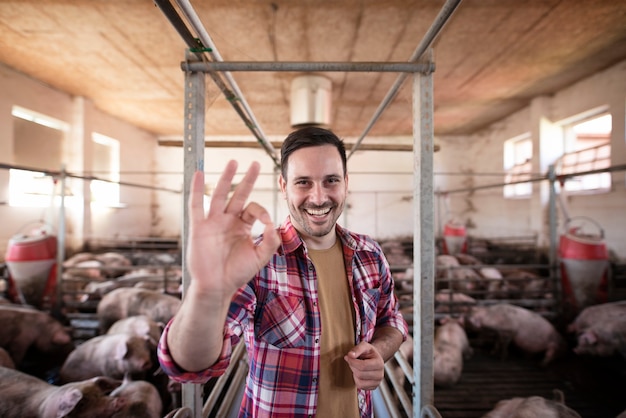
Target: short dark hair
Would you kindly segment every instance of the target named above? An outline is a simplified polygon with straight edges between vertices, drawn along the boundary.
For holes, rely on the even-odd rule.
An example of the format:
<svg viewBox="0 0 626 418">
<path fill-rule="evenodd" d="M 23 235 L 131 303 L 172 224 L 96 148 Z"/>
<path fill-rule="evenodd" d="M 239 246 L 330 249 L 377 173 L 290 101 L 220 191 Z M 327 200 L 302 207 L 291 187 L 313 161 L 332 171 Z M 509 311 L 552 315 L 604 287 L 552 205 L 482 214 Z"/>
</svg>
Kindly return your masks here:
<svg viewBox="0 0 626 418">
<path fill-rule="evenodd" d="M 318 127 L 310 126 L 296 130 L 290 133 L 284 141 L 281 147 L 281 173 L 283 178 L 287 179 L 287 168 L 289 156 L 295 151 L 302 148 L 325 145 L 327 144 L 335 146 L 339 153 L 342 161 L 343 171 L 344 177 L 346 173 L 347 160 L 346 155 L 345 146 L 342 140 L 330 130 Z"/>
</svg>

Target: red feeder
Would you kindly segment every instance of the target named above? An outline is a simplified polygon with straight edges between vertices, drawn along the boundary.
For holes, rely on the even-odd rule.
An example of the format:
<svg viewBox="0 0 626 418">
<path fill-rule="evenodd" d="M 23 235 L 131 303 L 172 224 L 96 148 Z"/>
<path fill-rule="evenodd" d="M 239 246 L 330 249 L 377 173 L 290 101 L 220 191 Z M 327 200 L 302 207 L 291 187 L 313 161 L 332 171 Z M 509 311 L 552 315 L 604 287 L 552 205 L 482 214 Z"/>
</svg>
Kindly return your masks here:
<svg viewBox="0 0 626 418">
<path fill-rule="evenodd" d="M 561 278 L 565 302 L 578 312 L 587 306 L 607 302 L 607 271 L 609 263 L 608 251 L 605 243 L 603 230 L 596 224 L 600 232 L 596 234 L 584 234 L 579 227 L 570 228 L 568 222 L 565 229 L 566 233 L 560 236 Z"/>
<path fill-rule="evenodd" d="M 5 258 L 11 279 L 24 297 L 24 302 L 40 308 L 44 298 L 53 298 L 56 284 L 56 265 L 57 241 L 56 236 L 50 234 L 49 228 L 43 227 L 34 229 L 27 234 L 19 233 L 13 236 L 9 241 Z"/>
<path fill-rule="evenodd" d="M 465 253 L 467 249 L 467 243 L 466 230 L 465 226 L 459 223 L 449 222 L 444 226 L 443 241 L 443 253 L 453 255 L 459 253 Z"/>
</svg>

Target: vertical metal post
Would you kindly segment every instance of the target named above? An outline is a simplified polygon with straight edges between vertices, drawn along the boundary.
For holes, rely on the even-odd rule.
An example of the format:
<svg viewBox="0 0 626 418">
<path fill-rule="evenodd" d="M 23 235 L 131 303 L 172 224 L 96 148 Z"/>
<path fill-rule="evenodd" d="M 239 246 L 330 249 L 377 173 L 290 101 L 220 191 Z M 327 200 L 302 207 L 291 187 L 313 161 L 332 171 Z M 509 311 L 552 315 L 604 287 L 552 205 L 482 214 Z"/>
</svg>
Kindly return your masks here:
<svg viewBox="0 0 626 418">
<path fill-rule="evenodd" d="M 181 230 L 183 287 L 183 298 L 189 285 L 190 278 L 186 263 L 187 241 L 187 233 L 189 226 L 188 200 L 190 195 L 191 179 L 196 170 L 204 171 L 204 155 L 205 93 L 205 73 L 186 71 L 185 76 L 185 86 L 184 91 L 185 95 L 184 124 L 184 178 L 182 203 L 183 207 L 183 226 Z M 194 418 L 202 418 L 202 385 L 196 384 L 182 384 L 182 405 L 191 409 Z M 188 61 L 199 60 L 196 55 L 188 51 L 186 57 Z"/>
<path fill-rule="evenodd" d="M 414 191 L 414 270 L 420 274 L 413 279 L 420 282 L 414 285 L 414 315 L 413 320 L 414 360 L 413 416 L 418 418 L 423 407 L 434 403 L 433 369 L 434 289 L 435 256 L 434 235 L 434 208 L 433 161 L 434 143 L 433 112 L 433 80 L 432 73 L 426 74 L 415 73 L 413 83 Z M 432 61 L 432 48 L 424 56 Z"/>
<path fill-rule="evenodd" d="M 556 208 L 557 204 L 556 185 L 556 180 L 557 182 L 555 167 L 554 165 L 550 165 L 548 169 L 549 193 L 549 200 L 548 204 L 549 216 L 549 252 L 550 278 L 552 279 L 557 302 L 556 306 L 559 314 L 562 313 L 562 297 L 559 262 L 557 254 L 558 243 L 557 240 L 557 212 Z"/>
<path fill-rule="evenodd" d="M 60 199 L 57 240 L 56 275 L 56 299 L 53 307 L 54 313 L 61 313 L 63 290 L 62 273 L 63 275 L 63 263 L 65 259 L 66 233 L 65 206 L 65 195 L 66 181 L 67 177 L 64 163 L 61 168 L 61 174 L 60 179 L 56 180 L 60 183 Z"/>
</svg>

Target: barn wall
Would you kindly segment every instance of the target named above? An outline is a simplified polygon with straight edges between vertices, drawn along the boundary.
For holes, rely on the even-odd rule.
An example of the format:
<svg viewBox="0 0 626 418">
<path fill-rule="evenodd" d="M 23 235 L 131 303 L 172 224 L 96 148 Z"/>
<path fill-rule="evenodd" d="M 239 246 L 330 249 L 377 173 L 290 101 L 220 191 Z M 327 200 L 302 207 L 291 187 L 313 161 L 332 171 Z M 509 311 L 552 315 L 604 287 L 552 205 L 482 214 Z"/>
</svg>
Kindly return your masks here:
<svg viewBox="0 0 626 418">
<path fill-rule="evenodd" d="M 437 139 L 443 148 L 435 156 L 435 170 L 454 172 L 462 175 L 441 175 L 435 177 L 436 187 L 443 192 L 476 186 L 500 184 L 504 181 L 503 166 L 503 146 L 505 141 L 529 132 L 533 140 L 533 173 L 544 176 L 560 149 L 559 124 L 587 112 L 606 107 L 612 114 L 613 121 L 611 145 L 612 149 L 612 166 L 624 165 L 626 161 L 626 136 L 624 127 L 626 94 L 626 61 L 566 88 L 551 97 L 534 98 L 529 106 L 469 137 L 441 137 Z M 438 197 L 437 202 L 445 201 L 458 218 L 468 226 L 468 234 L 483 237 L 537 235 L 539 245 L 548 245 L 548 182 L 533 182 L 533 196 L 526 199 L 504 199 L 502 186 L 461 193 L 451 193 Z M 567 202 L 570 216 L 587 216 L 598 222 L 604 230 L 607 246 L 616 258 L 626 259 L 626 193 L 624 183 L 625 171 L 617 171 L 612 174 L 612 190 L 607 193 L 569 196 Z M 448 218 L 443 208 L 437 212 L 444 223 Z M 559 228 L 563 226 L 563 216 L 559 210 Z"/>
<path fill-rule="evenodd" d="M 88 101 L 56 90 L 38 81 L 25 76 L 5 66 L 0 66 L 0 163 L 14 166 L 12 108 L 16 105 L 68 123 L 71 127 L 67 134 L 64 156 L 67 171 L 78 176 L 91 175 L 91 133 L 95 132 L 120 140 L 121 171 L 134 171 L 142 174 L 123 174 L 121 181 L 151 186 L 157 140 L 154 136 L 101 112 Z M 93 207 L 84 203 L 90 201 L 88 182 L 74 178 L 68 178 L 66 188 L 73 196 L 66 198 L 66 236 L 69 249 L 79 248 L 85 240 L 93 237 L 108 238 L 130 236 L 148 236 L 152 234 L 153 215 L 151 211 L 153 193 L 148 189 L 121 187 L 121 206 L 116 208 Z M 9 239 L 33 222 L 43 221 L 57 228 L 59 215 L 58 204 L 45 208 L 9 207 L 8 202 L 9 170 L 0 169 L 0 260 L 4 260 Z"/>
<path fill-rule="evenodd" d="M 349 185 L 349 195 L 344 213 L 339 220 L 340 224 L 356 231 L 380 238 L 407 236 L 412 235 L 412 154 L 404 152 L 366 152 L 358 151 L 348 161 Z M 278 188 L 277 179 L 272 160 L 262 149 L 208 148 L 205 151 L 205 181 L 209 191 L 216 183 L 219 175 L 230 158 L 239 161 L 239 178 L 252 161 L 258 161 L 261 165 L 261 173 L 250 199 L 265 206 L 276 224 L 280 224 L 289 213 L 283 197 Z M 156 185 L 160 187 L 175 188 L 182 188 L 183 179 L 182 175 L 184 156 L 181 148 L 161 147 L 157 151 L 156 168 L 159 173 L 156 177 Z M 166 236 L 180 232 L 180 222 L 175 221 L 182 218 L 182 203 L 164 194 L 157 194 L 157 204 L 159 211 L 156 231 Z"/>
</svg>

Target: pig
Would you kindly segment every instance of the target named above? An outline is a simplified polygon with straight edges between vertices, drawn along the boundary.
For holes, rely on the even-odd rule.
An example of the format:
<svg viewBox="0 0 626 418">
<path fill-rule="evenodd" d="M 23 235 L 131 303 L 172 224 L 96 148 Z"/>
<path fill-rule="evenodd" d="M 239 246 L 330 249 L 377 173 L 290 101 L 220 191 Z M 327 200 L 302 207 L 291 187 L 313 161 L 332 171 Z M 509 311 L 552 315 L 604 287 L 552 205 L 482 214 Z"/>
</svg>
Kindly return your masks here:
<svg viewBox="0 0 626 418">
<path fill-rule="evenodd" d="M 477 258 L 471 255 L 463 253 L 458 253 L 454 255 L 461 265 L 479 265 L 483 264 L 483 262 Z"/>
<path fill-rule="evenodd" d="M 448 387 L 457 383 L 461 376 L 463 368 L 463 362 L 464 358 L 469 358 L 473 352 L 464 329 L 458 320 L 450 318 L 443 318 L 440 325 L 435 332 L 434 341 L 434 360 L 433 364 L 434 374 L 434 385 L 441 387 Z"/>
<path fill-rule="evenodd" d="M 522 397 L 516 397 L 500 401 L 496 405 L 494 409 L 485 414 L 482 418 L 524 418 L 528 417 L 555 418 L 583 418 L 576 411 L 568 407 L 563 403 L 561 394 L 561 400 L 549 400 L 540 396 Z"/>
<path fill-rule="evenodd" d="M 475 289 L 481 280 L 481 278 L 477 272 L 471 267 L 462 267 L 457 258 L 451 255 L 442 254 L 436 257 L 436 262 L 437 278 L 446 280 L 439 280 L 440 285 L 446 282 L 448 288 L 457 291 L 470 291 Z"/>
<path fill-rule="evenodd" d="M 457 292 L 453 292 L 447 289 L 439 290 L 435 295 L 435 312 L 440 313 L 449 313 L 453 312 L 464 313 L 468 312 L 472 306 L 476 305 L 476 300 L 473 298 L 463 293 Z"/>
<path fill-rule="evenodd" d="M 510 287 L 508 282 L 504 281 L 502 273 L 498 269 L 491 267 L 483 267 L 478 270 L 480 275 L 486 284 L 487 292 L 486 297 L 489 299 L 508 298 L 510 295 Z"/>
<path fill-rule="evenodd" d="M 113 323 L 120 319 L 136 315 L 146 315 L 156 322 L 167 323 L 179 309 L 181 302 L 180 298 L 145 289 L 135 288 L 119 288 L 105 295 L 98 304 L 97 309 L 97 315 L 100 325 L 100 329 L 101 333 L 105 333 Z"/>
<path fill-rule="evenodd" d="M 80 302 L 85 302 L 93 300 L 100 300 L 102 296 L 108 293 L 117 288 L 121 287 L 121 283 L 117 280 L 108 280 L 104 281 L 93 281 L 86 284 L 83 289 L 84 293 L 79 297 Z"/>
<path fill-rule="evenodd" d="M 108 330 L 106 334 L 119 334 L 119 333 L 138 336 L 146 339 L 156 348 L 157 345 L 165 324 L 156 322 L 147 316 L 145 315 L 136 315 L 116 321 Z"/>
<path fill-rule="evenodd" d="M 162 418 L 163 406 L 161 398 L 157 389 L 154 385 L 146 381 L 141 380 L 133 381 L 126 376 L 123 381 L 122 385 L 111 392 L 111 396 L 125 399 L 125 407 L 110 418 Z"/>
<path fill-rule="evenodd" d="M 568 331 L 577 334 L 577 344 L 573 351 L 577 354 L 609 357 L 616 354 L 620 354 L 626 359 L 626 322 L 624 319 L 626 316 L 626 301 L 619 301 L 590 306 L 582 310 L 575 319 L 568 327 Z"/>
<path fill-rule="evenodd" d="M 0 367 L 7 367 L 5 368 L 16 369 L 15 364 L 12 359 L 8 352 L 4 349 L 0 347 Z"/>
<path fill-rule="evenodd" d="M 551 295 L 546 294 L 546 287 L 548 280 L 542 277 L 538 274 L 530 271 L 518 269 L 513 269 L 511 270 L 507 270 L 503 273 L 504 277 L 510 288 L 516 292 L 517 296 L 529 298 L 534 298 L 542 296 L 547 297 Z"/>
<path fill-rule="evenodd" d="M 599 322 L 609 321 L 626 316 L 626 301 L 622 301 L 610 302 L 587 307 L 580 312 L 572 323 L 568 327 L 568 332 L 581 332 Z"/>
<path fill-rule="evenodd" d="M 57 320 L 47 313 L 35 309 L 13 305 L 0 305 L 0 322 L 2 326 L 0 330 L 0 346 L 8 352 L 15 365 L 19 368 L 28 350 L 34 348 L 42 354 L 46 354 L 50 357 L 59 355 L 62 361 L 73 348 L 72 338 L 68 330 Z"/>
<path fill-rule="evenodd" d="M 125 405 L 125 400 L 121 398 L 108 396 L 111 391 L 120 385 L 121 381 L 103 377 L 99 377 L 83 381 L 70 383 L 60 386 L 50 384 L 38 378 L 17 370 L 0 367 L 0 415 L 4 418 L 109 418 L 121 410 Z"/>
<path fill-rule="evenodd" d="M 567 351 L 567 346 L 564 339 L 550 322 L 539 314 L 522 307 L 506 303 L 499 303 L 488 306 L 478 306 L 473 308 L 465 318 L 466 324 L 477 330 L 493 331 L 498 335 L 498 339 L 496 347 L 500 349 L 502 358 L 505 358 L 510 341 L 514 343 L 518 348 L 528 353 L 545 353 L 541 364 L 545 366 Z"/>
<path fill-rule="evenodd" d="M 105 253 L 96 255 L 95 259 L 99 261 L 103 264 L 102 273 L 104 277 L 110 278 L 114 278 L 123 275 L 128 269 L 132 264 L 130 259 L 120 253 L 114 252 L 107 252 Z"/>
<path fill-rule="evenodd" d="M 90 339 L 82 343 L 71 352 L 62 366 L 59 373 L 60 382 L 65 383 L 82 380 L 97 376 L 105 376 L 121 380 L 127 373 L 132 376 L 145 374 L 152 366 L 151 353 L 150 348 L 145 338 L 124 334 L 105 334 Z"/>
</svg>

